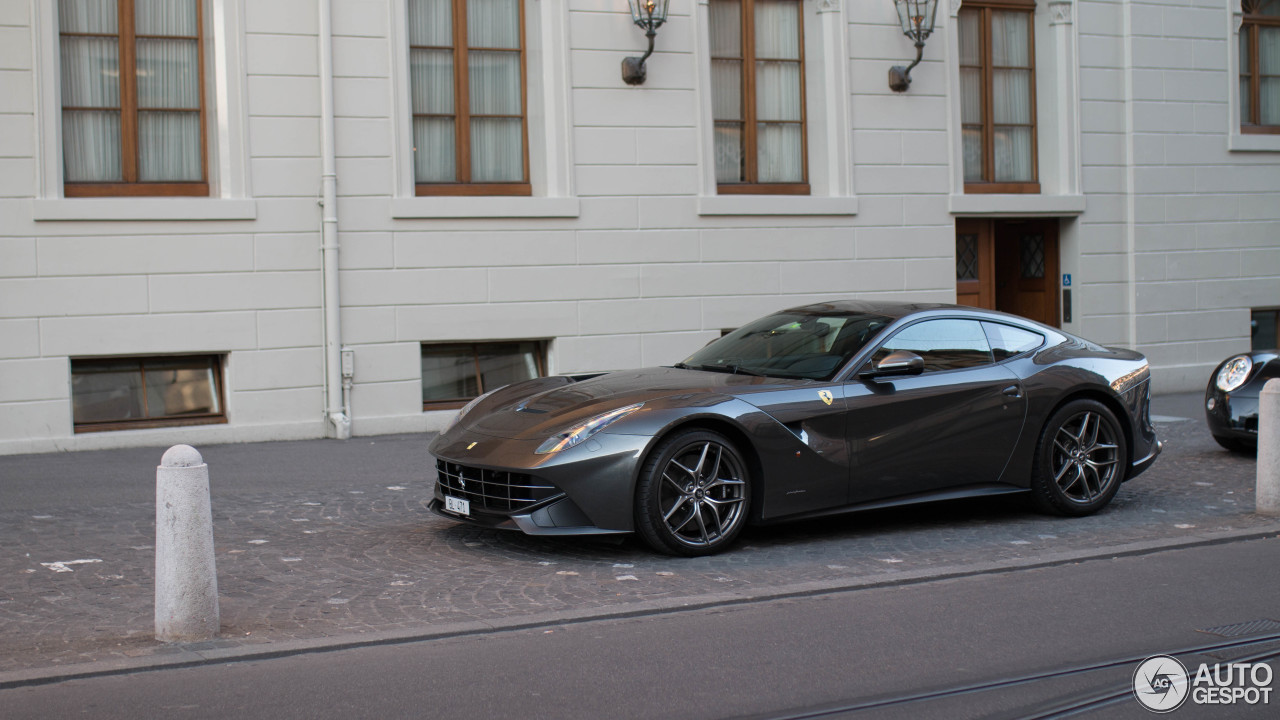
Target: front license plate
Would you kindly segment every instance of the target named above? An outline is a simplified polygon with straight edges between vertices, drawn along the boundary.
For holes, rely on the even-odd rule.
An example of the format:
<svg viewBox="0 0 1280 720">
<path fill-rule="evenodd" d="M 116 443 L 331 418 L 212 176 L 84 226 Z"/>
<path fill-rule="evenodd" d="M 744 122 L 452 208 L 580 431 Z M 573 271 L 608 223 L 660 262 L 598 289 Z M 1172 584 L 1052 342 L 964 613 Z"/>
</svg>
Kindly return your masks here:
<svg viewBox="0 0 1280 720">
<path fill-rule="evenodd" d="M 445 496 L 445 510 L 449 512 L 464 515 L 470 515 L 469 500 Z"/>
</svg>

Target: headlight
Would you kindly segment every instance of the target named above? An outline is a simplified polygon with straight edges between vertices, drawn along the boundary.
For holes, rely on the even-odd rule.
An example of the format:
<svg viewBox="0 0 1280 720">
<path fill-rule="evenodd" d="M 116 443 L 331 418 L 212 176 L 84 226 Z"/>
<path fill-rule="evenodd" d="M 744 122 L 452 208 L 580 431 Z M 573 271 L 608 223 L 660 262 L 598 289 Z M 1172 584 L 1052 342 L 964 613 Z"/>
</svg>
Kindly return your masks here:
<svg viewBox="0 0 1280 720">
<path fill-rule="evenodd" d="M 446 432 L 451 429 L 472 409 L 483 400 L 498 390 L 502 387 L 486 392 L 470 401 L 463 406 L 445 429 Z"/>
<path fill-rule="evenodd" d="M 1217 375 L 1216 382 L 1216 387 L 1224 392 L 1231 392 L 1237 389 L 1245 383 L 1252 369 L 1252 362 L 1250 356 L 1243 355 L 1232 358 L 1224 365 Z"/>
<path fill-rule="evenodd" d="M 614 422 L 641 408 L 645 403 L 637 403 L 598 415 L 582 423 L 551 436 L 536 449 L 535 454 L 546 454 L 556 452 L 570 448 L 579 444 Z"/>
</svg>

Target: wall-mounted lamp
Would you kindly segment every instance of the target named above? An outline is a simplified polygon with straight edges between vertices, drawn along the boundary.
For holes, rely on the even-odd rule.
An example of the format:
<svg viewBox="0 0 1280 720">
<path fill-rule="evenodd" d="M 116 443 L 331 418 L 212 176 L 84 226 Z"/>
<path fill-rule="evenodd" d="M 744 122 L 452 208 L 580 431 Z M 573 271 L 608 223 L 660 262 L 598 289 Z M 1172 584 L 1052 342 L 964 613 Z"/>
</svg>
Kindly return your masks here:
<svg viewBox="0 0 1280 720">
<path fill-rule="evenodd" d="M 648 41 L 648 49 L 642 57 L 626 57 L 622 63 L 622 79 L 629 85 L 642 84 L 646 77 L 645 62 L 653 52 L 657 28 L 665 22 L 668 10 L 669 0 L 628 0 L 633 21 L 636 25 L 645 30 Z"/>
<path fill-rule="evenodd" d="M 916 60 L 908 66 L 894 66 L 889 69 L 889 87 L 896 92 L 905 92 L 911 83 L 910 72 L 921 61 L 925 41 L 934 30 L 937 0 L 894 0 L 899 17 L 903 33 L 914 42 L 917 52 Z"/>
</svg>

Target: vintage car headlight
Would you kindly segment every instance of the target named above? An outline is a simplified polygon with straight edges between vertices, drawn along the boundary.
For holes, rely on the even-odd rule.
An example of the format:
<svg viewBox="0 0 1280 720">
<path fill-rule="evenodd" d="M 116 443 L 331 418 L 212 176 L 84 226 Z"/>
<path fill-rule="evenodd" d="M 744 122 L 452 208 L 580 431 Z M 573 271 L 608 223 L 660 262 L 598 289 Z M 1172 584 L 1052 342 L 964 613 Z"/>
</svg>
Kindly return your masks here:
<svg viewBox="0 0 1280 720">
<path fill-rule="evenodd" d="M 1222 368 L 1217 375 L 1216 382 L 1216 387 L 1223 392 L 1231 392 L 1237 389 L 1245 383 L 1252 369 L 1252 359 L 1248 356 L 1242 355 L 1230 359 Z"/>
<path fill-rule="evenodd" d="M 577 425 L 551 436 L 535 450 L 535 454 L 547 454 L 567 449 L 576 446 L 609 425 L 643 407 L 644 403 L 637 403 L 628 406 L 609 411 L 591 418 Z"/>
</svg>

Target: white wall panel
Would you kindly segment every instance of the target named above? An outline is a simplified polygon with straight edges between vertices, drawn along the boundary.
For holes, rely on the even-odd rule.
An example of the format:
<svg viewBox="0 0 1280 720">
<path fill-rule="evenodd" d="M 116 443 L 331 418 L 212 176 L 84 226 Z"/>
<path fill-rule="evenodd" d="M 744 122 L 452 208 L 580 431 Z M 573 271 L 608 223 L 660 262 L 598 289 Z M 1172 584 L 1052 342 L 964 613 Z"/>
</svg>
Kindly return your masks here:
<svg viewBox="0 0 1280 720">
<path fill-rule="evenodd" d="M 402 174 L 413 150 L 396 137 L 407 113 L 397 72 L 400 2 L 333 0 L 343 342 L 356 348 L 355 431 L 435 428 L 448 414 L 420 412 L 418 343 L 429 341 L 553 338 L 553 364 L 561 371 L 675 362 L 727 328 L 784 307 L 841 296 L 945 301 L 954 298 L 953 135 L 946 33 L 931 38 L 908 93 L 887 90 L 884 71 L 912 55 L 888 3 L 844 3 L 836 31 L 848 48 L 844 99 L 827 97 L 823 18 L 807 20 L 810 92 L 839 103 L 848 127 L 826 134 L 827 112 L 812 118 L 809 142 L 821 161 L 829 136 L 847 144 L 857 215 L 700 215 L 699 195 L 714 191 L 703 166 L 706 146 L 697 5 L 678 3 L 659 34 L 644 86 L 627 88 L 618 76 L 621 57 L 641 54 L 646 41 L 622 7 L 591 0 L 529 1 L 531 109 L 565 123 L 551 166 L 563 168 L 553 193 L 577 199 L 577 217 L 396 217 L 391 208 L 413 191 Z M 135 443 L 162 437 L 237 439 L 304 436 L 323 433 L 319 243 L 320 146 L 317 5 L 306 0 L 242 4 L 229 51 L 243 54 L 243 98 L 233 99 L 245 136 L 242 165 L 253 209 L 243 220 L 35 221 L 30 198 L 40 196 L 37 137 L 58 120 L 39 116 L 34 99 L 57 83 L 27 68 L 42 54 L 27 2 L 0 3 L 0 362 L 41 396 L 64 384 L 68 356 L 229 352 L 229 426 L 72 436 L 67 402 L 0 393 L 0 452 Z M 1081 68 L 1046 77 L 1043 92 L 1056 92 L 1060 76 L 1078 83 L 1080 183 L 1087 208 L 1063 235 L 1075 280 L 1078 331 L 1102 343 L 1139 343 L 1166 389 L 1190 383 L 1225 350 L 1247 346 L 1248 308 L 1280 306 L 1280 172 L 1275 153 L 1227 151 L 1234 69 L 1227 8 L 1218 0 L 1125 3 L 1079 0 L 1067 27 L 1046 24 L 1047 2 L 1041 2 L 1038 47 L 1067 37 Z M 530 137 L 537 174 L 546 135 Z M 1041 177 L 1057 174 L 1059 159 L 1044 156 Z M 811 161 L 817 195 L 827 175 Z M 459 202 L 435 197 L 418 206 Z"/>
</svg>

